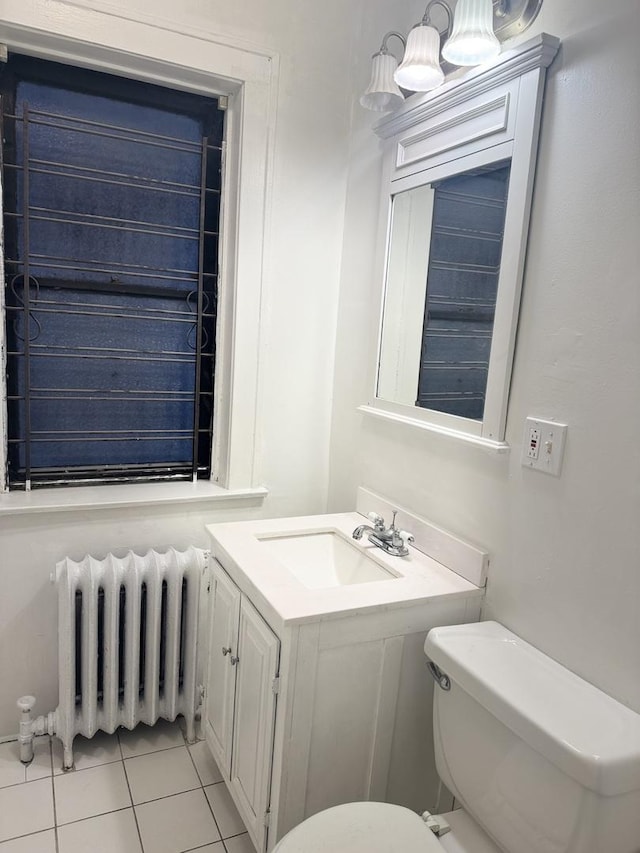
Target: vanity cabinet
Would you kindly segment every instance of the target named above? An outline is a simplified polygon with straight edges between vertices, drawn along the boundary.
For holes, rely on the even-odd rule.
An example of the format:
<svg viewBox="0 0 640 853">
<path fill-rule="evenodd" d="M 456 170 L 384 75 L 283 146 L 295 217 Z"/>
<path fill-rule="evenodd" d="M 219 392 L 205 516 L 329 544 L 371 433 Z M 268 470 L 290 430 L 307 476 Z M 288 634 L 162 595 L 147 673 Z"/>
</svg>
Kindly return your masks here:
<svg viewBox="0 0 640 853">
<path fill-rule="evenodd" d="M 388 800 L 418 810 L 436 806 L 438 782 L 434 764 L 431 720 L 433 687 L 423 650 L 427 630 L 436 625 L 478 621 L 483 590 L 413 549 L 410 558 L 374 557 L 389 566 L 389 580 L 325 589 L 305 587 L 274 558 L 261 534 L 281 524 L 302 529 L 309 519 L 300 518 L 210 525 L 212 551 L 209 605 L 209 659 L 203 725 L 204 736 L 258 852 L 270 851 L 284 834 L 307 817 L 330 806 L 356 800 Z M 342 526 L 339 535 L 347 542 L 361 515 L 326 516 Z M 368 554 L 373 546 L 360 542 L 354 546 Z"/>
<path fill-rule="evenodd" d="M 280 645 L 278 639 L 248 600 L 220 567 L 214 564 L 211 579 L 212 607 L 209 656 L 208 697 L 206 718 L 207 740 L 218 765 L 232 786 L 246 824 L 258 849 L 264 849 L 273 742 L 273 735 Z"/>
</svg>

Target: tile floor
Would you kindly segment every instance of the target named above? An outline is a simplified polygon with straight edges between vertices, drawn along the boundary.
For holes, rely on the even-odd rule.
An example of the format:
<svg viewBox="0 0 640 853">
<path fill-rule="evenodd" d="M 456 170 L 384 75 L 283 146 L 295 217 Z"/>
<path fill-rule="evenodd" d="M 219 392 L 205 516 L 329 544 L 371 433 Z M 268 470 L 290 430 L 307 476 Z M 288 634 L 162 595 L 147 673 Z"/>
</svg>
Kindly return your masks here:
<svg viewBox="0 0 640 853">
<path fill-rule="evenodd" d="M 139 726 L 133 731 L 121 730 L 113 735 L 97 734 L 91 741 L 79 737 L 74 740 L 75 771 L 63 774 L 60 742 L 55 738 L 36 738 L 34 761 L 26 768 L 19 762 L 17 743 L 0 744 L 0 853 L 184 853 L 191 850 L 212 853 L 256 853 L 247 832 L 204 741 L 188 746 L 177 723 L 160 723 L 153 727 Z"/>
</svg>

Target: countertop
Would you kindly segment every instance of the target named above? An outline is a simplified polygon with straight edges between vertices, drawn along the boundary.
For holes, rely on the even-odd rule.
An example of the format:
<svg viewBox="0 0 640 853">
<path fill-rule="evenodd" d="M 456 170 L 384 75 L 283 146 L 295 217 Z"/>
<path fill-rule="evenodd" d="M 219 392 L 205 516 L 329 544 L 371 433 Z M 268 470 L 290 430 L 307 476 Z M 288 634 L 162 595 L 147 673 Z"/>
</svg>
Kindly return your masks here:
<svg viewBox="0 0 640 853">
<path fill-rule="evenodd" d="M 485 591 L 410 545 L 407 557 L 393 557 L 368 542 L 366 533 L 359 542 L 351 539 L 353 528 L 368 521 L 361 514 L 347 513 L 210 524 L 206 528 L 212 539 L 212 556 L 220 562 L 232 579 L 272 624 L 275 629 L 289 625 L 311 622 L 380 609 L 389 609 L 434 602 L 447 598 L 480 598 Z M 295 577 L 259 537 L 323 532 L 334 532 L 343 535 L 380 565 L 396 576 L 385 580 L 310 590 Z"/>
</svg>

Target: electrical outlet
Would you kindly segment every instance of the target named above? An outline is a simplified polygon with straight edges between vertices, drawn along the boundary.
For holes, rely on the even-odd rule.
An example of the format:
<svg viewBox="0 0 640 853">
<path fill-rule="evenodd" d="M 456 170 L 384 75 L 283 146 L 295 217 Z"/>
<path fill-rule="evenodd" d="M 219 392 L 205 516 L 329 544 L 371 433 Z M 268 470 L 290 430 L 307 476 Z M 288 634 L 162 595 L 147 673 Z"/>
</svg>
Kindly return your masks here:
<svg viewBox="0 0 640 853">
<path fill-rule="evenodd" d="M 567 425 L 531 418 L 526 418 L 522 454 L 522 466 L 538 470 L 556 476 L 560 474 L 566 436 Z"/>
<path fill-rule="evenodd" d="M 531 427 L 528 431 L 527 445 L 526 447 L 527 457 L 530 459 L 537 460 L 539 456 L 540 434 L 540 430 L 535 427 Z"/>
</svg>

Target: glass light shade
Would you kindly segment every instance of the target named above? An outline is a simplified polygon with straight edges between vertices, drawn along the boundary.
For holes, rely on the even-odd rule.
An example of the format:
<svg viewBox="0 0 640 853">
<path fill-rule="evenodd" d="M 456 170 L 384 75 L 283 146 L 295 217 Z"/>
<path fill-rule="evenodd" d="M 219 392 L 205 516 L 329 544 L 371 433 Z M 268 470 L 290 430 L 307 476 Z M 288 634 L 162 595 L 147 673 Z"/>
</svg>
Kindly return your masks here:
<svg viewBox="0 0 640 853">
<path fill-rule="evenodd" d="M 496 57 L 500 51 L 500 44 L 493 30 L 493 7 L 492 0 L 458 0 L 454 13 L 454 21 L 451 35 L 445 44 L 442 52 L 444 59 L 453 64 L 461 66 L 471 66 L 480 64 Z"/>
<path fill-rule="evenodd" d="M 416 92 L 428 91 L 438 87 L 444 82 L 444 74 L 439 64 L 440 44 L 440 34 L 434 27 L 420 24 L 409 32 L 403 61 L 394 74 L 396 83 L 408 90 Z"/>
<path fill-rule="evenodd" d="M 394 80 L 394 72 L 397 67 L 397 61 L 393 55 L 386 53 L 379 53 L 373 56 L 371 80 L 368 87 L 360 99 L 361 106 L 368 109 L 382 112 L 391 110 L 401 105 L 404 101 L 404 97 Z"/>
</svg>

